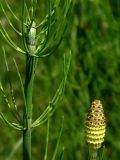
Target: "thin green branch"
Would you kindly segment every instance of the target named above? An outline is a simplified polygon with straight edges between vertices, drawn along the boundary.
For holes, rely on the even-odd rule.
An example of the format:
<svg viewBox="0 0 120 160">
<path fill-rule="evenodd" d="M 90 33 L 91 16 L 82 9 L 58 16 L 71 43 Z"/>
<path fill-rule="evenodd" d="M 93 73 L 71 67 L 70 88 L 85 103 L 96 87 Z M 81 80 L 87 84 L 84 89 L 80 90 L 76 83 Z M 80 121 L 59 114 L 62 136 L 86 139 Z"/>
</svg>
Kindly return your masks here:
<svg viewBox="0 0 120 160">
<path fill-rule="evenodd" d="M 7 14 L 1 2 L 0 1 L 0 5 L 3 12 L 7 19 L 9 24 L 12 28 L 18 35 L 22 36 L 22 34 L 15 28 L 10 19 L 11 18 L 8 18 Z"/>
<path fill-rule="evenodd" d="M 10 12 L 16 20 L 20 22 L 19 18 L 14 14 L 10 6 L 6 0 L 5 1 L 6 5 Z"/>
<path fill-rule="evenodd" d="M 48 117 L 47 130 L 46 143 L 45 153 L 44 156 L 44 160 L 47 160 L 48 154 L 48 148 L 49 136 L 50 125 L 50 121 Z"/>
<path fill-rule="evenodd" d="M 26 52 L 24 51 L 15 44 L 12 40 L 3 26 L 1 22 L 0 23 L 1 28 L 0 31 L 1 33 L 4 38 L 12 48 L 13 48 L 17 51 L 23 54 L 26 54 Z"/>
<path fill-rule="evenodd" d="M 37 0 L 32 0 L 31 9 L 31 21 L 34 21 L 35 17 L 36 10 L 37 6 Z"/>
<path fill-rule="evenodd" d="M 42 124 L 45 119 L 47 120 L 48 118 L 49 113 L 50 113 L 52 108 L 49 106 L 48 106 L 44 111 L 32 124 L 32 128 L 36 127 L 34 126 L 39 126 L 41 123 L 42 121 Z"/>
<path fill-rule="evenodd" d="M 25 0 L 22 0 L 22 25 L 21 23 L 22 29 L 22 36 L 24 47 L 27 53 L 28 53 L 28 48 L 26 44 L 26 43 L 27 32 L 26 34 L 27 30 L 26 32 L 28 25 L 29 22 L 30 24 L 30 20 L 29 15 L 27 15 L 29 16 L 25 15 L 25 11 L 27 10 L 27 13 L 29 13 L 27 7 L 26 2 L 25 4 Z M 25 26 L 25 24 L 26 24 L 26 25 Z"/>
<path fill-rule="evenodd" d="M 62 152 L 61 152 L 59 160 L 62 160 L 64 151 L 64 147 L 63 146 Z"/>
<path fill-rule="evenodd" d="M 13 61 L 15 65 L 15 66 L 18 76 L 20 83 L 22 94 L 24 102 L 25 107 L 26 105 L 26 101 L 24 92 L 24 88 L 22 80 L 22 78 L 19 71 L 18 66 L 15 59 L 13 57 Z"/>
<path fill-rule="evenodd" d="M 47 30 L 47 34 L 45 36 L 44 41 L 42 41 L 42 45 L 38 46 L 36 50 L 36 55 L 37 55 L 42 58 L 50 55 L 57 49 L 60 44 L 62 40 L 67 26 L 70 18 L 70 14 L 72 9 L 73 4 L 74 2 L 69 1 L 65 1 L 62 9 L 60 9 L 60 14 L 58 14 L 57 9 L 54 13 L 52 18 L 50 17 L 52 19 L 51 24 L 52 24 L 54 25 L 50 25 L 49 29 L 49 33 Z M 50 12 L 49 15 L 50 15 L 54 8 L 55 7 L 53 7 Z M 48 24 L 49 27 L 49 18 L 48 21 L 46 24 Z M 69 18 L 66 17 L 68 17 L 69 15 Z M 67 22 L 66 20 L 67 18 Z"/>
<path fill-rule="evenodd" d="M 15 107 L 13 108 L 10 104 L 4 90 L 2 86 L 2 84 L 0 84 L 0 89 L 3 95 L 5 101 L 13 116 L 18 122 L 19 123 L 21 123 L 20 117 L 18 112 L 16 108 Z"/>
<path fill-rule="evenodd" d="M 50 12 L 51 15 L 51 19 L 52 18 L 56 10 L 60 3 L 60 0 L 56 0 L 56 2 L 54 2 L 54 6 L 51 10 L 51 14 Z M 37 28 L 42 27 L 44 25 L 48 22 L 49 15 L 48 13 L 40 24 L 35 27 Z"/>
<path fill-rule="evenodd" d="M 19 124 L 23 124 L 23 122 L 19 113 L 17 109 L 16 101 L 15 101 L 13 89 L 11 82 L 10 84 L 11 94 L 13 106 L 13 109 L 11 110 L 15 111 L 15 112 L 14 116 L 19 123 Z"/>
<path fill-rule="evenodd" d="M 8 63 L 6 57 L 6 53 L 4 47 L 2 47 L 3 52 L 4 56 L 5 64 L 7 72 L 9 72 L 9 68 Z"/>
<path fill-rule="evenodd" d="M 63 122 L 64 118 L 62 121 L 62 123 L 59 136 L 57 142 L 55 150 L 53 155 L 52 160 L 55 160 L 57 155 L 58 149 L 60 143 L 60 139 L 62 134 L 63 128 Z"/>
<path fill-rule="evenodd" d="M 3 87 L 0 81 L 0 89 L 2 93 L 6 103 L 9 109 L 11 108 L 11 106 L 4 91 Z"/>
<path fill-rule="evenodd" d="M 34 127 L 33 125 L 30 127 L 34 128 L 40 126 L 45 123 L 48 119 L 48 115 L 47 117 L 38 123 L 34 124 Z"/>
<path fill-rule="evenodd" d="M 47 1 L 49 2 L 48 16 L 48 19 L 46 23 L 47 23 L 47 33 L 46 31 L 44 41 L 42 46 L 37 48 L 36 51 L 36 53 L 35 53 L 37 56 L 38 52 L 40 52 L 44 49 L 47 44 L 50 30 L 51 26 L 51 11 L 52 13 L 51 4 L 51 0 Z"/>
<path fill-rule="evenodd" d="M 68 63 L 67 61 L 66 63 L 65 56 L 64 54 L 64 74 L 63 79 L 60 84 L 60 85 L 53 98 L 51 102 L 50 101 L 50 106 L 53 107 L 52 112 L 53 113 L 56 109 L 56 105 L 58 102 L 62 97 L 65 85 L 66 82 L 69 69 L 71 60 L 71 53 L 70 51 L 69 56 Z M 65 64 L 67 63 L 67 65 Z"/>
<path fill-rule="evenodd" d="M 12 123 L 9 121 L 7 119 L 1 111 L 0 113 L 0 118 L 9 126 L 15 129 L 19 130 L 23 130 L 22 126 L 17 124 L 16 126 L 16 123 Z"/>
<path fill-rule="evenodd" d="M 46 23 L 48 22 L 49 14 L 47 14 L 40 24 L 39 23 L 36 27 L 37 30 L 37 28 L 45 26 Z M 55 10 L 56 9 L 52 10 L 50 14 L 51 14 L 51 19 L 53 15 L 54 15 L 55 11 Z"/>
<path fill-rule="evenodd" d="M 11 90 L 11 98 L 12 98 L 13 107 L 10 107 L 11 112 L 11 110 L 14 117 L 16 118 L 17 121 L 21 124 L 22 124 L 22 120 L 21 117 L 17 109 L 16 102 L 15 103 L 14 92 L 13 92 L 13 87 L 12 86 L 11 80 L 9 79 L 10 90 Z M 6 65 L 7 72 L 9 73 L 9 65 L 8 65 L 7 59 L 6 59 L 6 54 L 4 48 L 2 48 L 3 49 L 3 53 L 4 53 L 5 66 Z M 2 86 L 2 88 L 3 91 L 2 92 L 3 92 L 4 96 L 7 99 L 6 95 L 6 96 Z M 8 101 L 8 100 L 7 101 Z"/>
<path fill-rule="evenodd" d="M 22 143 L 22 138 L 20 138 L 15 144 L 12 150 L 6 160 L 13 160 L 13 157 L 16 151 L 18 150 Z"/>
<path fill-rule="evenodd" d="M 57 106 L 56 105 L 58 102 L 62 97 L 64 90 L 65 85 L 67 78 L 68 73 L 70 65 L 71 57 L 71 51 L 69 54 L 69 58 L 67 63 L 64 55 L 64 75 L 62 80 L 54 96 L 48 106 L 42 114 L 42 115 L 39 116 L 32 124 L 32 128 L 36 127 L 44 123 L 48 118 L 48 114 L 51 115 L 53 114 L 56 109 Z"/>
<path fill-rule="evenodd" d="M 25 5 L 24 3 L 26 9 L 27 19 L 28 17 L 28 22 L 30 22 L 30 16 L 28 8 L 26 3 L 25 1 Z M 25 25 L 25 24 L 24 23 L 24 25 Z"/>
</svg>

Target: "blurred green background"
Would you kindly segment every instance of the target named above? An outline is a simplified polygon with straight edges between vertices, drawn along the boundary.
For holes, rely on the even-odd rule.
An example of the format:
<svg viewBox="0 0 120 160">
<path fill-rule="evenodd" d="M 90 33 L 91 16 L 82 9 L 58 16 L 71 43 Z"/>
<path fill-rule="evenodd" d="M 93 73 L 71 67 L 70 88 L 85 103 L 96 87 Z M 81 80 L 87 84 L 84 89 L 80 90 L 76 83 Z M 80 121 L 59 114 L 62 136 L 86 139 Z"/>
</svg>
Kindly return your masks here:
<svg viewBox="0 0 120 160">
<path fill-rule="evenodd" d="M 33 101 L 34 103 L 33 119 L 37 118 L 42 112 L 53 96 L 62 78 L 63 68 L 63 54 L 67 53 L 68 49 L 72 49 L 72 57 L 70 69 L 64 95 L 60 103 L 58 108 L 51 119 L 50 126 L 49 153 L 49 159 L 51 159 L 56 143 L 59 134 L 62 118 L 64 115 L 64 127 L 61 139 L 58 155 L 60 154 L 62 148 L 65 147 L 63 159 L 66 160 L 87 160 L 87 149 L 85 141 L 85 122 L 88 109 L 91 103 L 95 99 L 99 99 L 102 101 L 105 111 L 107 126 L 105 141 L 104 158 L 106 160 L 118 160 L 120 156 L 120 77 L 120 0 L 85 0 L 76 0 L 70 23 L 69 24 L 65 37 L 60 46 L 53 55 L 44 59 L 40 59 L 36 72 Z M 3 39 L 1 34 L 0 36 L 0 51 L 1 55 L 0 62 L 0 79 L 9 99 L 10 96 L 10 90 L 8 80 L 10 78 L 13 84 L 16 101 L 20 113 L 22 116 L 22 105 L 23 105 L 19 82 L 12 58 L 15 57 L 24 82 L 25 66 L 25 56 L 18 54 L 8 46 L 8 44 Z M 15 145 L 21 137 L 22 132 L 15 131 L 0 121 L 0 160 L 10 160 L 9 157 Z M 42 160 L 44 156 L 45 148 L 46 129 L 47 123 L 33 130 L 32 141 L 32 160 Z M 0 19 L 11 36 L 14 41 L 21 46 L 21 40 L 14 32 L 9 25 L 0 7 Z M 41 21 L 47 8 L 45 0 L 40 0 L 39 2 L 37 14 L 37 21 Z M 21 18 L 21 8 L 22 1 L 12 0 L 9 2 L 12 9 L 17 16 Z M 14 120 L 9 111 L 1 93 L 0 94 L 0 108 L 11 121 Z M 2 50 L 2 46 L 4 46 L 7 54 L 7 59 L 10 69 L 10 75 L 6 73 L 4 58 Z M 21 160 L 22 147 L 20 145 L 11 160 Z M 20 29 L 20 24 L 16 22 L 5 5 L 5 1 L 1 0 L 5 8 L 8 15 L 17 28 Z"/>
</svg>

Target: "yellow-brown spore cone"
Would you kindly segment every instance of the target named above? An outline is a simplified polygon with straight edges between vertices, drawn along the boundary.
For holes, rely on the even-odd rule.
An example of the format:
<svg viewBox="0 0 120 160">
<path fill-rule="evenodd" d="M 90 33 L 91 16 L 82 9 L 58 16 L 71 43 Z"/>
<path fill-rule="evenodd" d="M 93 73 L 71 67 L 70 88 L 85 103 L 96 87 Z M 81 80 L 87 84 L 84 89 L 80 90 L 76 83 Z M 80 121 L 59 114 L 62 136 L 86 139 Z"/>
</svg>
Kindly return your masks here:
<svg viewBox="0 0 120 160">
<path fill-rule="evenodd" d="M 88 114 L 87 118 L 86 127 L 86 139 L 87 143 L 91 146 L 91 148 L 95 149 L 99 149 L 101 146 L 104 140 L 105 132 L 105 120 L 104 111 L 101 103 L 100 100 L 96 100 L 92 102 L 91 107 Z"/>
</svg>

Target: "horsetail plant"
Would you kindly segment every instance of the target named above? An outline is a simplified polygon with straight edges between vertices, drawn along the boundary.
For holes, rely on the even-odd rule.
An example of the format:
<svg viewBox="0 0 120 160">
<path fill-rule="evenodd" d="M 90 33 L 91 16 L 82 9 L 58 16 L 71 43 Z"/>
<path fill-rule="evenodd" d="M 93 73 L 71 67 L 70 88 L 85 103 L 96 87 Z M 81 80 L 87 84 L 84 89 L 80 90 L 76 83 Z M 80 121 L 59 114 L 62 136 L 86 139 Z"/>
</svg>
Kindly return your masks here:
<svg viewBox="0 0 120 160">
<path fill-rule="evenodd" d="M 16 119 L 18 123 L 13 123 L 8 120 L 2 112 L 0 113 L 1 119 L 14 129 L 21 130 L 23 134 L 23 160 L 31 160 L 31 130 L 36 127 L 41 125 L 46 122 L 56 109 L 56 105 L 60 99 L 63 93 L 66 81 L 70 63 L 70 55 L 67 64 L 66 64 L 65 60 L 64 69 L 64 73 L 63 78 L 53 98 L 49 104 L 40 116 L 36 120 L 32 121 L 32 112 L 34 106 L 32 102 L 33 92 L 33 87 L 35 75 L 35 71 L 37 66 L 37 62 L 38 58 L 43 58 L 48 56 L 52 54 L 58 47 L 62 39 L 67 26 L 73 4 L 73 0 L 64 0 L 66 1 L 58 0 L 48 0 L 48 12 L 42 22 L 38 24 L 35 20 L 38 1 L 36 0 L 31 0 L 31 4 L 29 8 L 25 0 L 22 1 L 22 19 L 20 19 L 15 15 L 7 1 L 8 0 L 4 0 L 5 4 L 8 10 L 16 21 L 21 24 L 21 31 L 15 28 L 14 24 L 12 22 L 9 18 L 3 5 L 0 1 L 1 8 L 9 24 L 12 28 L 22 39 L 23 46 L 19 47 L 12 39 L 7 32 L 6 28 L 4 26 L 0 20 L 0 31 L 2 35 L 10 47 L 14 48 L 18 52 L 23 54 L 26 58 L 26 65 L 25 82 L 23 86 L 23 84 L 21 76 L 15 59 L 13 59 L 18 76 L 20 81 L 23 98 L 24 103 L 23 112 L 23 117 L 21 117 L 17 110 L 16 102 L 15 101 L 13 89 L 11 81 L 10 82 L 11 94 L 13 106 L 10 104 L 3 87 L 0 82 L 0 88 L 6 102 L 9 108 L 12 112 Z M 7 70 L 9 73 L 9 67 L 6 58 L 5 59 Z M 3 50 L 5 56 L 5 51 L 3 48 Z"/>
<path fill-rule="evenodd" d="M 88 146 L 89 144 L 90 160 L 97 160 L 99 159 L 98 154 L 97 155 L 98 149 L 102 148 L 101 147 L 103 142 L 104 142 L 105 130 L 106 126 L 104 112 L 102 105 L 100 101 L 101 100 L 97 100 L 93 101 L 89 110 L 88 117 L 87 115 L 86 128 L 86 139 Z"/>
</svg>

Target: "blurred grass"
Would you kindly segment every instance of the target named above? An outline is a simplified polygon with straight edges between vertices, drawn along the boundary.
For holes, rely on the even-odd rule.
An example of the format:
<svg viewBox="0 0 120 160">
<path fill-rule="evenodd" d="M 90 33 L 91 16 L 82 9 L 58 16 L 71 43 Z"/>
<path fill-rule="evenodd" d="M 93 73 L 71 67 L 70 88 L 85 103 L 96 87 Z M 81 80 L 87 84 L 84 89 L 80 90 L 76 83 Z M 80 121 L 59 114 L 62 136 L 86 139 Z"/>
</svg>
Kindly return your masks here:
<svg viewBox="0 0 120 160">
<path fill-rule="evenodd" d="M 112 159 L 116 160 L 119 159 L 120 153 L 120 128 L 119 130 L 120 121 L 120 55 L 120 0 L 110 0 L 105 1 L 101 0 L 76 0 L 76 2 L 70 23 L 69 23 L 67 32 L 61 45 L 53 55 L 44 59 L 40 59 L 36 74 L 34 93 L 34 119 L 42 112 L 54 94 L 62 77 L 62 61 L 63 55 L 70 47 L 72 51 L 72 58 L 70 70 L 64 96 L 56 111 L 51 120 L 49 148 L 49 160 L 52 155 L 58 136 L 61 123 L 61 119 L 64 114 L 65 119 L 64 122 L 64 128 L 61 140 L 60 149 L 64 146 L 65 148 L 63 160 L 83 160 L 87 159 L 86 154 L 86 146 L 84 138 L 84 130 L 86 115 L 91 101 L 96 98 L 102 100 L 107 118 L 107 128 L 105 142 L 104 160 Z M 22 106 L 20 86 L 15 70 L 12 59 L 12 56 L 16 58 L 23 79 L 24 81 L 25 63 L 25 57 L 18 54 L 8 46 L 0 35 L 0 45 L 5 47 L 7 55 L 7 58 L 11 71 L 10 75 L 6 74 L 4 60 L 2 52 L 2 47 L 0 49 L 1 56 L 0 61 L 0 79 L 2 82 L 8 96 L 9 98 L 9 91 L 8 78 L 10 77 L 14 85 L 14 89 L 16 100 L 20 112 L 22 115 Z M 21 133 L 12 130 L 6 126 L 0 121 L 0 159 L 6 160 L 15 144 L 17 140 L 21 137 Z M 33 155 L 32 159 L 43 159 L 45 149 L 46 123 L 41 127 L 36 128 L 33 132 L 32 143 L 33 141 L 32 155 Z M 20 44 L 18 36 L 14 33 L 6 21 L 5 17 L 0 8 L 0 18 L 7 30 L 15 41 Z M 10 4 L 16 15 L 20 16 L 21 7 L 21 2 L 16 0 L 12 0 Z M 3 110 L 9 119 L 13 119 L 10 115 L 7 107 L 0 93 L 0 109 Z M 41 19 L 46 9 L 44 1 L 41 0 L 39 5 L 40 11 L 38 10 L 37 21 Z M 12 159 L 17 160 L 21 153 L 21 148 L 20 146 Z M 6 9 L 9 16 L 18 29 L 21 27 L 18 25 Z M 4 5 L 4 0 L 0 0 Z"/>
</svg>

